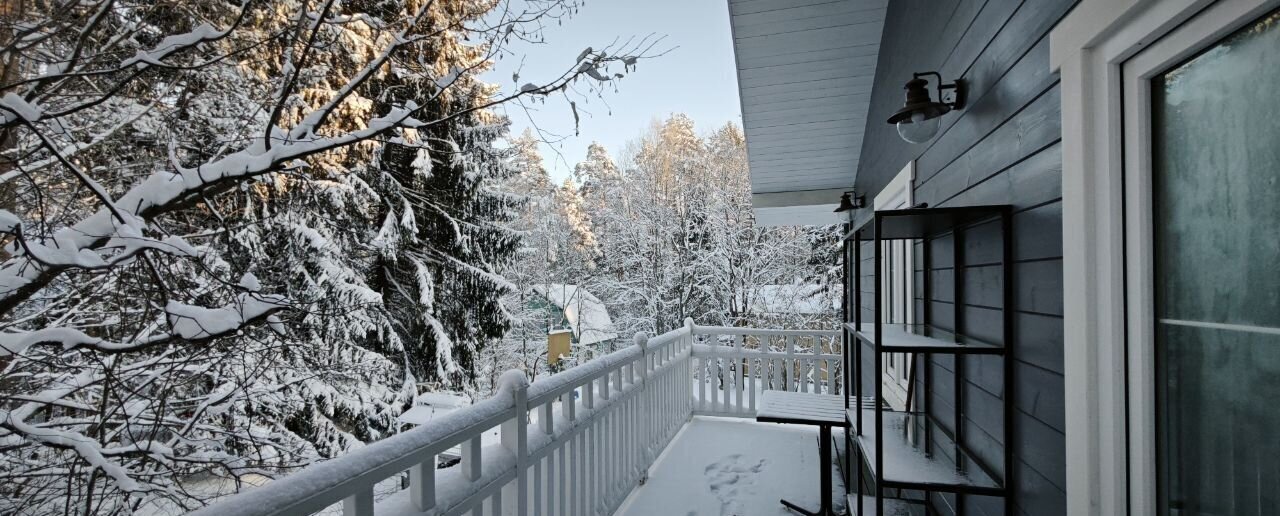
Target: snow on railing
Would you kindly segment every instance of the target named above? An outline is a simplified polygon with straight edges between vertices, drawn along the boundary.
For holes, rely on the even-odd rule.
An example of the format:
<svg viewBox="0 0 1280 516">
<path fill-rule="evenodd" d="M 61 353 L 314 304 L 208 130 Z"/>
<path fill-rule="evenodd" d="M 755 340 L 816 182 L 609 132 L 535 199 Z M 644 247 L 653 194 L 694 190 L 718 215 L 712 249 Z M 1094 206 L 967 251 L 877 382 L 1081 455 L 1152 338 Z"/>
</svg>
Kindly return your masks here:
<svg viewBox="0 0 1280 516">
<path fill-rule="evenodd" d="M 692 348 L 694 375 L 697 388 L 693 414 L 739 417 L 755 417 L 757 393 L 764 390 L 777 390 L 837 394 L 844 391 L 843 365 L 839 331 L 758 329 L 731 327 L 694 326 L 693 334 L 696 341 Z"/>
<path fill-rule="evenodd" d="M 489 399 L 448 414 L 432 422 L 221 501 L 196 513 L 200 515 L 226 515 L 311 514 L 341 503 L 343 516 L 418 514 L 450 516 L 469 512 L 475 516 L 508 514 L 546 516 L 611 514 L 637 484 L 643 481 L 652 462 L 692 414 L 692 370 L 689 366 L 694 325 L 689 319 L 683 327 L 653 338 L 637 333 L 634 345 L 530 384 L 523 373 L 511 370 L 501 377 L 499 392 Z M 397 481 L 407 470 L 410 487 L 375 500 L 375 485 Z M 460 465 L 437 470 L 437 455 L 459 444 L 462 450 Z M 499 426 L 501 443 L 483 448 L 481 434 Z M 531 420 L 536 420 L 536 431 L 528 429 Z"/>
<path fill-rule="evenodd" d="M 201 515 L 312 514 L 340 504 L 343 516 L 394 515 L 485 515 L 583 516 L 611 514 L 645 477 L 654 460 L 692 414 L 753 417 L 757 392 L 770 389 L 837 394 L 844 390 L 838 331 L 773 330 L 695 325 L 688 319 L 684 327 L 652 338 L 637 333 L 634 345 L 530 384 L 522 372 L 510 371 L 501 376 L 499 392 L 491 398 L 447 414 L 424 425 L 229 498 L 195 513 Z M 437 456 L 461 444 L 461 464 L 437 470 Z M 499 426 L 500 443 L 483 447 L 481 434 Z M 408 489 L 395 489 L 406 470 L 409 475 Z"/>
</svg>

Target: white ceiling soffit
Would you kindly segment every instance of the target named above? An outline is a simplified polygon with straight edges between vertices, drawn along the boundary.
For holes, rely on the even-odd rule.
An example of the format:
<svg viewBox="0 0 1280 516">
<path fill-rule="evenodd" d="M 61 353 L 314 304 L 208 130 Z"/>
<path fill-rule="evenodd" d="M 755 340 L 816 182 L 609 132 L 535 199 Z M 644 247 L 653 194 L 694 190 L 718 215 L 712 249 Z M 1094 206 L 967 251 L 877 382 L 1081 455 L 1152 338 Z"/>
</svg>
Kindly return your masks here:
<svg viewBox="0 0 1280 516">
<path fill-rule="evenodd" d="M 758 223 L 765 225 L 797 225 L 837 223 L 833 212 L 841 192 L 853 187 L 873 83 L 887 0 L 728 0 L 733 35 L 744 130 L 747 140 L 754 207 Z"/>
</svg>

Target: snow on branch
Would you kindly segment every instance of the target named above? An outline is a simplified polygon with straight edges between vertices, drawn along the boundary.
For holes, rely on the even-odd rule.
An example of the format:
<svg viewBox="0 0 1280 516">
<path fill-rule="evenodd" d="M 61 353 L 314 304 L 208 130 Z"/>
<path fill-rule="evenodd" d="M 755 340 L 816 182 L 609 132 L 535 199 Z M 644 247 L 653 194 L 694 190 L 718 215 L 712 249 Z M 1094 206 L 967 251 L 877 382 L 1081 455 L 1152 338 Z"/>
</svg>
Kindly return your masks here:
<svg viewBox="0 0 1280 516">
<path fill-rule="evenodd" d="M 85 348 L 108 353 L 119 353 L 136 351 L 164 344 L 179 342 L 194 343 L 232 335 L 259 321 L 269 320 L 274 313 L 292 306 L 283 296 L 246 293 L 238 296 L 234 303 L 215 308 L 209 308 L 172 301 L 164 307 L 171 331 L 125 342 L 113 342 L 89 335 L 77 329 L 64 327 L 45 328 L 33 331 L 0 331 L 0 356 L 15 355 L 36 344 L 55 344 L 66 350 Z"/>
<path fill-rule="evenodd" d="M 165 308 L 173 334 L 186 340 L 202 340 L 230 334 L 239 330 L 252 321 L 265 317 L 276 311 L 288 307 L 289 303 L 281 296 L 250 294 L 241 294 L 234 304 L 217 308 L 209 308 L 185 304 L 171 301 Z"/>
</svg>

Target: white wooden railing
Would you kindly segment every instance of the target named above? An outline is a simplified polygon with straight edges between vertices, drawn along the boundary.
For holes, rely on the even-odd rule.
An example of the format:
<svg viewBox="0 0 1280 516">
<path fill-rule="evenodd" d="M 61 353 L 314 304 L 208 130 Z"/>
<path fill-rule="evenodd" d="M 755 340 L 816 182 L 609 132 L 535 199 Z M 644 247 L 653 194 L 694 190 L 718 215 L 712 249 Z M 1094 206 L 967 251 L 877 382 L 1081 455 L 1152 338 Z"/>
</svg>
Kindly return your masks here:
<svg viewBox="0 0 1280 516">
<path fill-rule="evenodd" d="M 837 394 L 843 392 L 843 366 L 839 331 L 755 329 L 731 327 L 693 326 L 694 343 L 692 350 L 695 381 L 697 385 L 693 407 L 693 414 L 739 417 L 754 417 L 758 392 L 765 390 L 777 390 Z"/>
<path fill-rule="evenodd" d="M 503 515 L 592 516 L 612 514 L 634 487 L 643 482 L 655 458 L 693 414 L 752 417 L 758 390 L 779 389 L 837 393 L 843 391 L 838 332 L 697 326 L 687 319 L 684 327 L 652 338 L 638 334 L 633 345 L 530 384 L 522 372 L 510 371 L 501 376 L 499 391 L 492 398 L 450 413 L 427 424 L 226 499 L 197 512 L 202 515 L 303 515 L 339 508 L 344 516 L 420 514 L 491 516 Z M 437 470 L 437 455 L 461 444 L 461 464 Z M 501 444 L 483 447 L 481 435 L 498 426 Z M 408 489 L 396 489 L 406 470 L 409 476 Z"/>
</svg>

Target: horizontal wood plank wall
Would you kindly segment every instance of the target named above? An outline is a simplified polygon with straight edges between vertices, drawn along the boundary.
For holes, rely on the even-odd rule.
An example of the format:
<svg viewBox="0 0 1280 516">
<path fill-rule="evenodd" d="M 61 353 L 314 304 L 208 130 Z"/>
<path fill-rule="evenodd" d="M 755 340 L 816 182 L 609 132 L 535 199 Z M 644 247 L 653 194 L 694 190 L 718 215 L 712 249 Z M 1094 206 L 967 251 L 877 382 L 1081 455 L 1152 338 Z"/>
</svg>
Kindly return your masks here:
<svg viewBox="0 0 1280 516">
<path fill-rule="evenodd" d="M 1006 203 L 1014 205 L 1014 336 L 1016 345 L 1014 439 L 1017 514 L 1040 516 L 1065 514 L 1062 282 L 1061 133 L 1058 76 L 1049 72 L 1049 31 L 1073 6 L 1076 0 L 894 0 L 889 6 L 856 185 L 871 200 L 909 160 L 916 160 L 915 202 L 927 202 L 931 207 Z M 935 325 L 951 329 L 955 302 L 962 304 L 963 327 L 971 336 L 1001 341 L 1000 319 L 999 228 L 991 223 L 964 230 L 963 299 L 954 299 L 951 236 L 931 240 L 931 265 L 916 259 L 918 280 L 928 273 L 935 286 L 928 301 L 916 293 L 917 312 L 929 302 Z M 962 76 L 968 89 L 966 109 L 943 117 L 940 134 L 927 144 L 913 145 L 903 142 L 885 119 L 903 104 L 903 84 L 916 72 L 938 70 L 949 81 Z M 988 357 L 967 357 L 966 371 L 964 436 L 980 460 L 1002 475 L 1001 364 Z M 934 390 L 928 405 L 941 424 L 952 429 L 952 357 L 935 357 L 929 365 Z M 1005 513 L 998 499 L 966 496 L 964 514 L 997 516 Z M 863 318 L 872 317 L 870 246 L 863 247 Z M 955 513 L 954 497 L 935 496 L 933 507 L 942 514 Z"/>
</svg>

